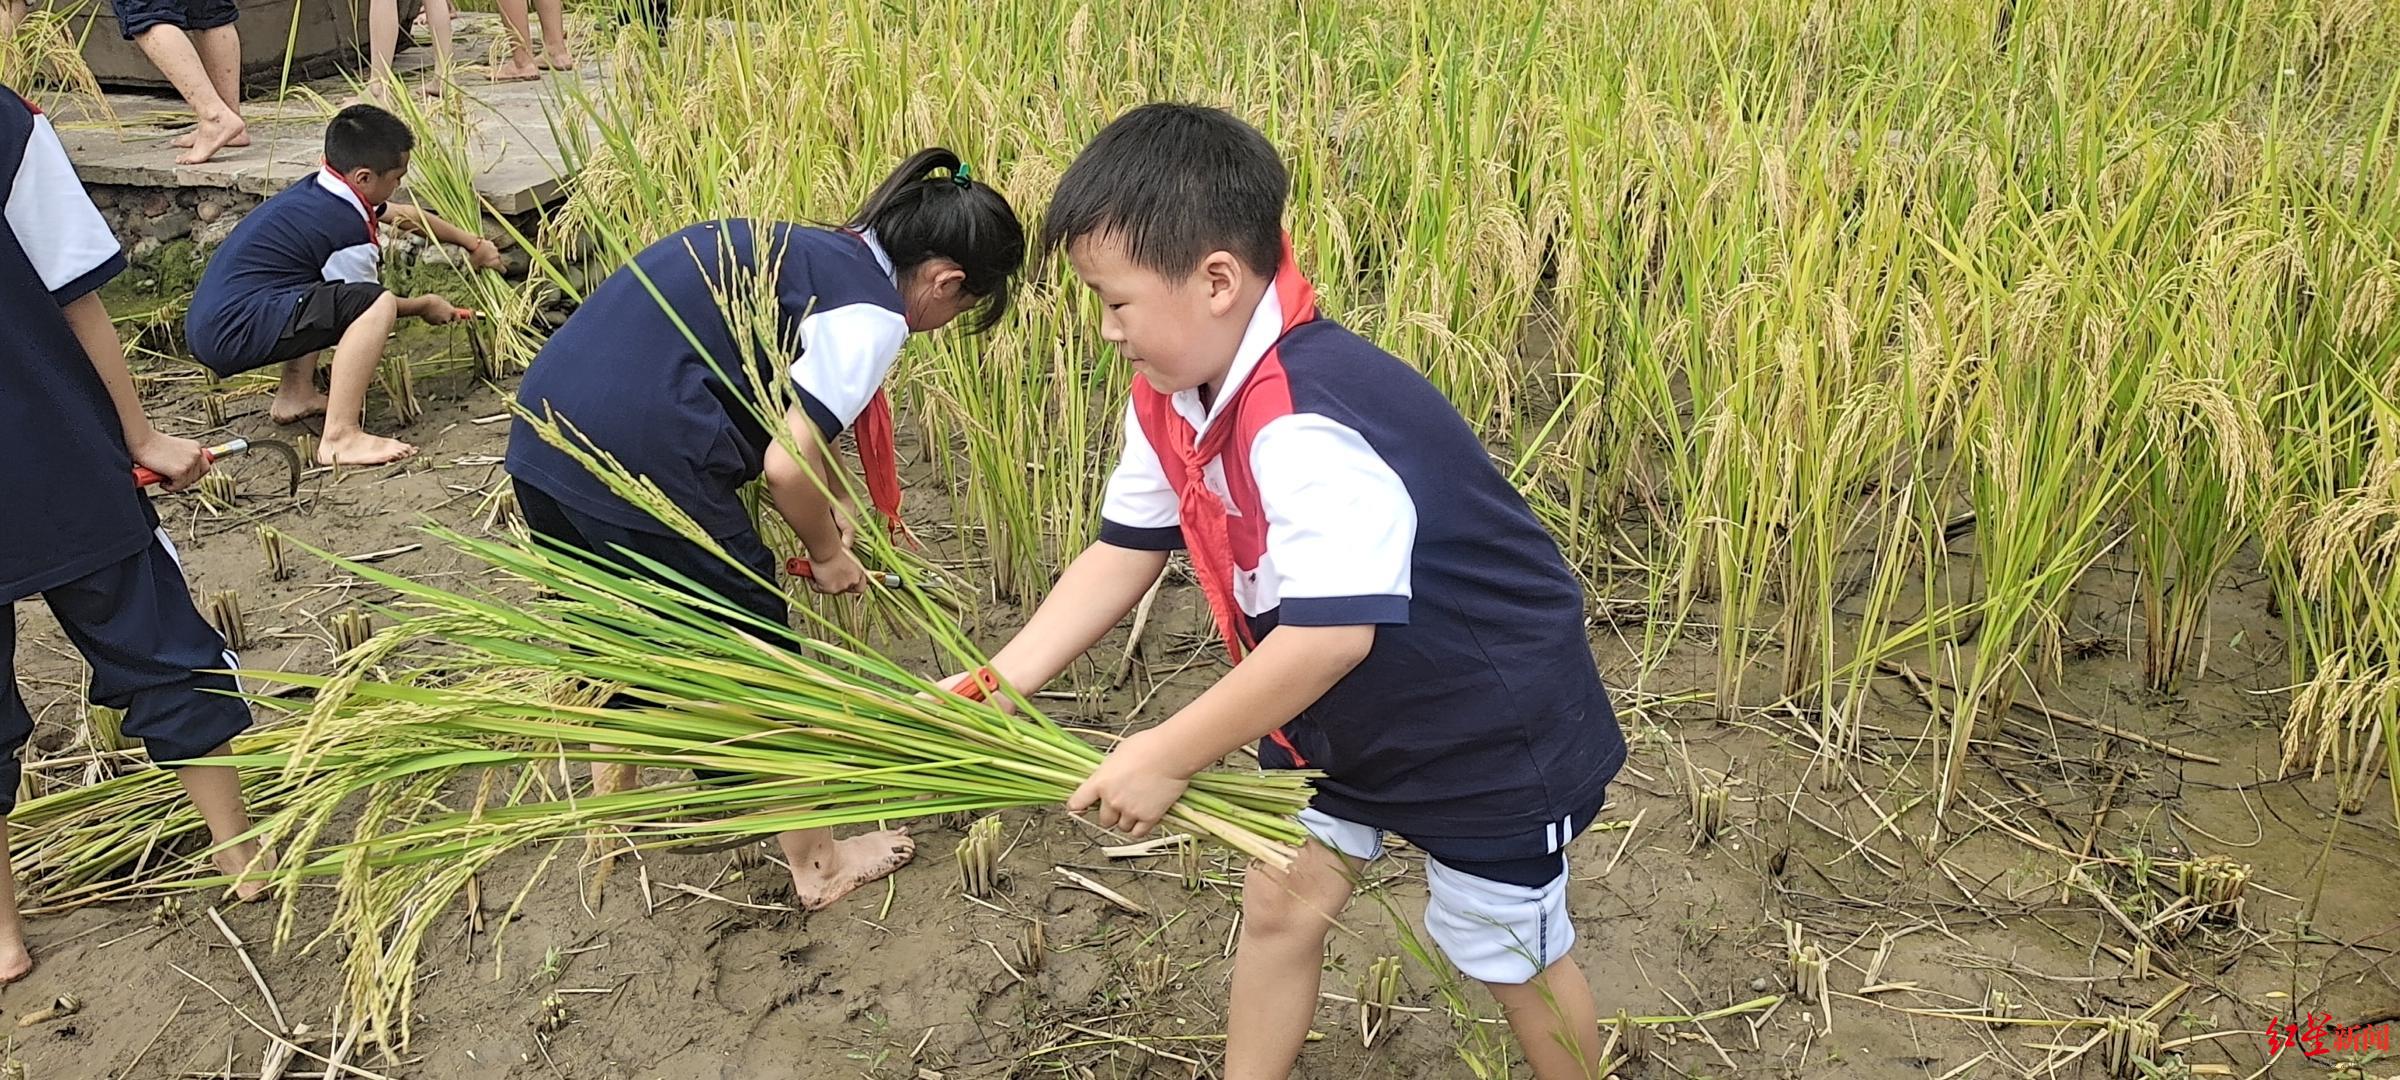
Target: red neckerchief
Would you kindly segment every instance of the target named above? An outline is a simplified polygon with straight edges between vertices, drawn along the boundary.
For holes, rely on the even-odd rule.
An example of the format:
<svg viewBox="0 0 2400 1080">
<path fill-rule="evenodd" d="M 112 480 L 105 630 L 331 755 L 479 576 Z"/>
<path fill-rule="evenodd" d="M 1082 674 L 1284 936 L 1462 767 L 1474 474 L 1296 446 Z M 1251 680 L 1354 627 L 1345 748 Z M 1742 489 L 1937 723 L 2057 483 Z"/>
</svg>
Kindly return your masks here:
<svg viewBox="0 0 2400 1080">
<path fill-rule="evenodd" d="M 1132 381 L 1133 407 L 1143 434 L 1152 444 L 1176 493 L 1183 541 L 1232 661 L 1237 664 L 1256 643 L 1234 596 L 1235 567 L 1225 502 L 1206 485 L 1206 466 L 1229 446 L 1239 424 L 1240 397 L 1259 381 L 1247 376 L 1243 386 L 1230 392 L 1231 400 L 1218 400 L 1215 418 L 1202 435 L 1174 408 L 1172 396 L 1157 391 L 1140 377 Z M 1297 268 L 1288 233 L 1284 236 L 1280 264 L 1272 286 L 1284 317 L 1280 334 L 1253 368 L 1252 373 L 1275 362 L 1282 342 L 1294 329 L 1317 318 L 1314 288 Z M 1279 729 L 1271 735 L 1303 767 L 1306 763 Z"/>
<path fill-rule="evenodd" d="M 919 545 L 900 517 L 903 494 L 898 474 L 893 417 L 887 394 L 880 384 L 854 421 L 853 431 L 872 504 L 898 534 L 913 547 Z M 865 236 L 845 228 L 843 233 L 867 246 Z"/>
<path fill-rule="evenodd" d="M 327 162 L 321 160 L 321 169 L 342 184 L 356 199 L 363 213 L 370 244 L 381 248 L 380 220 L 374 204 L 367 199 L 361 190 L 342 173 L 336 170 Z"/>
</svg>

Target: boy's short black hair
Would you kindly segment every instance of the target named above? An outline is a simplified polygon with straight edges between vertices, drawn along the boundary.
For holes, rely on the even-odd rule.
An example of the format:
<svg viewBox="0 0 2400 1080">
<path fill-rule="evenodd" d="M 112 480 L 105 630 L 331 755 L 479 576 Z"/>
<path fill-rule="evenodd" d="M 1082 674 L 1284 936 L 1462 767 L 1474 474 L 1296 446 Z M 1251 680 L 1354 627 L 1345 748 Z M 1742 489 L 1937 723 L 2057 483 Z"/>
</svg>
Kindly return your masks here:
<svg viewBox="0 0 2400 1080">
<path fill-rule="evenodd" d="M 324 142 L 324 158 L 338 172 L 347 173 L 362 166 L 380 174 L 388 173 L 405 166 L 408 154 L 414 149 L 414 137 L 405 122 L 386 110 L 369 104 L 358 104 L 342 109 L 327 126 Z"/>
<path fill-rule="evenodd" d="M 1219 108 L 1162 102 L 1135 108 L 1108 125 L 1085 147 L 1059 180 L 1045 217 L 1040 243 L 1045 254 L 1093 233 L 1115 233 L 1135 263 L 1174 280 L 1187 276 L 1210 251 L 1228 250 L 1261 276 L 1275 275 L 1282 251 L 1282 219 L 1290 175 L 1273 146 L 1257 129 Z"/>
</svg>

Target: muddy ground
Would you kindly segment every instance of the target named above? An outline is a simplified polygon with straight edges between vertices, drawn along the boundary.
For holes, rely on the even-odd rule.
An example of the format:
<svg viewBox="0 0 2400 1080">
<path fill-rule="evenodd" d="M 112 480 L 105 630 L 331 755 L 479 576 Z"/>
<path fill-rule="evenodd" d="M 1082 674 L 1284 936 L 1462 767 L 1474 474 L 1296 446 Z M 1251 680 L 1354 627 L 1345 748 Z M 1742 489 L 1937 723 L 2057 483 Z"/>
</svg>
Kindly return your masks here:
<svg viewBox="0 0 2400 1080">
<path fill-rule="evenodd" d="M 2173 1056 L 2155 1075 L 2393 1076 L 2400 1064 L 2266 1054 L 2270 1016 L 2328 1012 L 2338 1024 L 2400 1013 L 2400 850 L 2381 790 L 2331 837 L 2332 783 L 2277 778 L 2284 649 L 2255 567 L 2239 568 L 2216 617 L 2210 674 L 2180 699 L 2141 691 L 2129 571 L 2096 571 L 2069 634 L 2088 644 L 2038 702 L 2153 739 L 2144 746 L 2024 712 L 1978 748 L 1946 834 L 1932 842 L 1927 708 L 1903 681 L 1883 679 L 1860 707 L 1871 730 L 1850 778 L 1825 786 L 1808 769 L 1801 720 L 1760 710 L 1724 723 L 1660 699 L 1713 685 L 1709 651 L 1695 644 L 1640 678 L 1635 624 L 1597 624 L 1592 640 L 1637 748 L 1601 824 L 1571 849 L 1580 958 L 1607 1014 L 1673 1018 L 1782 998 L 1703 1023 L 1652 1025 L 1649 1056 L 1622 1076 L 1962 1077 L 2101 1074 L 2099 1050 L 2064 1061 L 2100 1031 L 2035 1022 L 2154 1013 Z M 960 829 L 923 825 L 918 861 L 880 887 L 812 916 L 790 909 L 786 876 L 761 850 L 653 855 L 614 873 L 596 911 L 583 900 L 573 851 L 533 887 L 514 922 L 470 935 L 463 917 L 427 948 L 410 1045 L 396 1055 L 354 1054 L 368 1076 L 480 1078 L 1176 1077 L 1214 1074 L 1239 902 L 1239 870 L 1217 859 L 1194 894 L 1165 859 L 1111 863 L 1095 830 L 1056 811 L 1010 812 L 1004 885 L 988 906 L 962 897 L 951 857 Z M 164 919 L 150 900 L 84 907 L 31 920 L 39 971 L 0 993 L 9 1056 L 30 1078 L 259 1076 L 274 1013 L 195 895 Z M 424 416 L 396 432 L 425 448 L 405 467 L 309 475 L 299 500 L 270 508 L 267 520 L 299 541 L 347 555 L 392 551 L 378 566 L 411 577 L 455 580 L 474 571 L 416 530 L 425 521 L 482 531 L 506 436 L 504 390 L 473 379 L 457 333 L 415 329 L 401 346 L 420 359 Z M 1302 1077 L 1474 1076 L 1436 970 L 1410 960 L 1394 1026 L 1365 1048 L 1349 996 L 1376 957 L 1403 954 L 1391 912 L 1414 918 L 1423 901 L 1422 864 L 1405 851 L 1387 861 L 1335 940 Z M 211 514 L 187 496 L 159 503 L 196 591 L 240 590 L 255 639 L 246 666 L 315 671 L 330 663 L 332 613 L 384 596 L 309 559 L 290 582 L 268 581 L 248 514 Z M 2061 895 L 2066 870 L 2085 849 L 2114 859 L 2227 854 L 2255 873 L 2239 923 L 2197 927 L 2133 970 L 2129 932 L 2089 894 Z M 1171 587 L 1146 642 L 1152 658 L 1123 688 L 1050 703 L 1062 717 L 1112 731 L 1161 719 L 1219 673 L 1197 594 Z M 19 604 L 21 674 L 40 727 L 28 757 L 70 756 L 81 744 L 83 667 L 39 603 Z M 272 951 L 272 910 L 224 907 L 288 1025 L 328 1031 L 339 987 L 339 942 Z M 155 366 L 145 389 L 168 431 L 209 436 L 196 376 Z M 1790 997 L 1785 919 L 1828 957 L 1829 999 L 1812 1007 Z M 1688 761 L 1731 785 L 1724 833 L 1698 846 L 1690 806 Z M 291 437 L 267 420 L 264 381 L 235 385 L 223 427 L 236 435 Z M 922 493 L 912 511 L 958 577 L 980 580 Z M 1138 916 L 1061 882 L 1058 866 L 1096 879 L 1147 909 Z M 515 897 L 538 861 L 526 855 L 484 881 L 486 897 Z M 1017 615 L 987 599 L 974 612 L 979 640 L 996 647 Z M 2116 865 L 2091 870 L 2122 910 L 2144 901 Z M 1023 961 L 1024 925 L 1039 917 L 1047 933 L 1038 971 Z M 81 1011 L 19 1028 L 20 1019 L 70 993 Z M 370 427 L 395 431 L 385 394 L 370 397 Z M 536 1030 L 550 997 L 565 1005 L 564 1027 Z M 1488 1018 L 1496 1008 L 1471 987 L 1461 999 Z M 80 765 L 35 770 L 64 784 Z M 317 1075 L 305 1058 L 284 1076 Z"/>
</svg>

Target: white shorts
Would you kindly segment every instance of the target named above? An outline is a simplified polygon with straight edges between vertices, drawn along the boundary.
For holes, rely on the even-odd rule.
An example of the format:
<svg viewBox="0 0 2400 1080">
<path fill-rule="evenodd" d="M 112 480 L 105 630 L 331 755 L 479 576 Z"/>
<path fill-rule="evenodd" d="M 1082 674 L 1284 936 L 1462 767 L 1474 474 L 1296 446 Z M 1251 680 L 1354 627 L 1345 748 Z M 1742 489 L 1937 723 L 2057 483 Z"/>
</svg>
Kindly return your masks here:
<svg viewBox="0 0 2400 1080">
<path fill-rule="evenodd" d="M 1451 962 L 1465 975 L 1485 983 L 1511 985 L 1527 983 L 1567 954 L 1576 936 L 1566 908 L 1566 871 L 1540 887 L 1527 887 L 1474 876 L 1427 857 L 1428 899 L 1424 922 L 1429 933 Z M 1333 817 L 1310 807 L 1297 819 L 1319 842 L 1345 855 L 1372 863 L 1385 851 L 1382 830 Z"/>
</svg>

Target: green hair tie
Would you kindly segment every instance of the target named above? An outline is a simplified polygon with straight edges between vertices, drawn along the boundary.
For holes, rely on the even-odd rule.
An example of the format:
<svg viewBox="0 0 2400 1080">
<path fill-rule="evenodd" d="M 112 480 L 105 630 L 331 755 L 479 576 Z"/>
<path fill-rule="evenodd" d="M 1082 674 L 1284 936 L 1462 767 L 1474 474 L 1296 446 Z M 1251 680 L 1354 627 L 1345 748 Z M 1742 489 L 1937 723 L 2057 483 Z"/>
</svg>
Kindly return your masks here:
<svg viewBox="0 0 2400 1080">
<path fill-rule="evenodd" d="M 954 168 L 951 179 L 963 190 L 972 186 L 971 170 L 969 166 L 962 162 Z"/>
</svg>

